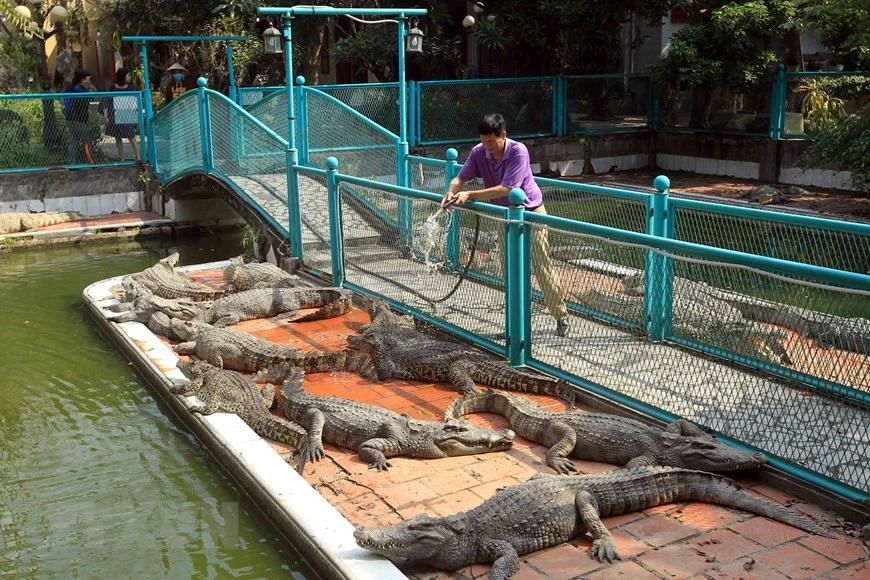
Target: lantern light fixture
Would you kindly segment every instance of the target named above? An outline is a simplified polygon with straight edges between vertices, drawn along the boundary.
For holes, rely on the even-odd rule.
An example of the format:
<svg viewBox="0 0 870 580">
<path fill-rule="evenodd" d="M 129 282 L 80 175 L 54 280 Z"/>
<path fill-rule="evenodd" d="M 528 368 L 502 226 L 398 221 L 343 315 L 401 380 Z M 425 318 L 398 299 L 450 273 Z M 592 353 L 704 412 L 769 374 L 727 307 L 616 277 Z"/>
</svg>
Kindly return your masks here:
<svg viewBox="0 0 870 580">
<path fill-rule="evenodd" d="M 274 27 L 270 20 L 268 28 L 265 29 L 263 33 L 264 43 L 264 50 L 266 54 L 279 54 L 283 53 L 282 42 L 282 35 L 280 31 Z"/>
<path fill-rule="evenodd" d="M 423 41 L 424 33 L 417 27 L 418 19 L 413 17 L 410 22 L 411 27 L 408 31 L 406 39 L 406 53 L 423 54 Z"/>
</svg>

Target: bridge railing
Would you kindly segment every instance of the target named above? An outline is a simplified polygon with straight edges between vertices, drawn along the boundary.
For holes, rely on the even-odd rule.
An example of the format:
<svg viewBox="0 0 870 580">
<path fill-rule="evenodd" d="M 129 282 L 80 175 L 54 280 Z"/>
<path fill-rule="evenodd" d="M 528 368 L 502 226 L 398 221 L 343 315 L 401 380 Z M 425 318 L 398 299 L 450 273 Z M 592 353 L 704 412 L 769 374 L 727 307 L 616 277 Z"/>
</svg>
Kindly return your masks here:
<svg viewBox="0 0 870 580">
<path fill-rule="evenodd" d="M 844 267 L 845 257 L 829 257 L 824 244 L 810 245 L 802 255 L 772 245 L 793 230 L 805 237 L 824 236 L 842 245 L 845 255 L 866 256 L 870 226 L 801 216 L 784 216 L 670 197 L 666 177 L 656 180 L 656 194 L 540 180 L 551 216 L 472 202 L 449 213 L 436 212 L 447 183 L 459 171 L 454 150 L 443 160 L 409 157 L 411 188 L 338 171 L 338 161 L 326 158 L 326 169 L 291 165 L 287 141 L 224 97 L 202 87 L 171 104 L 155 118 L 156 135 L 176 129 L 191 142 L 201 137 L 198 151 L 160 146 L 156 162 L 166 179 L 197 170 L 218 176 L 282 228 L 306 265 L 359 292 L 380 296 L 444 329 L 508 356 L 514 364 L 529 364 L 664 420 L 682 415 L 738 442 L 770 453 L 776 465 L 852 498 L 868 499 L 867 444 L 870 431 L 870 275 Z M 531 267 L 543 259 L 542 248 L 551 257 L 568 305 L 572 336 L 558 337 Z M 741 227 L 751 239 L 770 227 L 768 242 L 734 245 Z M 260 138 L 261 146 L 240 146 L 239 135 L 252 142 Z M 330 140 L 336 158 L 345 153 Z M 549 244 L 530 243 L 545 236 Z"/>
<path fill-rule="evenodd" d="M 664 419 L 684 416 L 729 438 L 774 455 L 774 464 L 853 497 L 865 495 L 870 476 L 860 465 L 868 456 L 862 439 L 870 434 L 870 276 L 862 274 L 668 238 L 665 189 L 649 197 L 648 212 L 660 216 L 646 233 L 478 203 L 463 205 L 427 234 L 426 219 L 435 215 L 442 193 L 393 186 L 328 170 L 325 174 L 331 211 L 332 279 L 365 294 L 383 297 L 395 306 L 462 337 Z M 530 269 L 538 257 L 527 239 L 546 232 L 553 260 L 568 301 L 573 335 L 559 339 Z M 410 243 L 403 241 L 399 228 L 373 214 L 349 228 L 345 222 L 359 190 L 376 192 L 396 205 L 403 200 L 411 205 L 415 225 Z M 368 229 L 368 242 L 343 243 L 350 238 L 361 239 L 360 229 Z M 443 168 L 445 181 L 451 170 L 450 160 L 427 167 Z M 837 448 L 837 453 L 822 452 L 818 442 Z M 436 170 L 427 179 L 436 191 Z M 703 353 L 731 362 L 711 362 Z"/>
<path fill-rule="evenodd" d="M 141 93 L 137 91 L 112 92 L 24 94 L 0 95 L 0 173 L 31 172 L 61 167 L 66 168 L 121 166 L 135 165 L 136 157 L 129 143 L 129 136 L 136 138 L 144 133 L 143 107 Z M 120 157 L 115 135 L 123 136 L 124 162 Z M 63 113 L 63 102 L 68 101 L 70 116 Z M 103 120 L 106 116 L 111 120 L 108 124 Z"/>
</svg>

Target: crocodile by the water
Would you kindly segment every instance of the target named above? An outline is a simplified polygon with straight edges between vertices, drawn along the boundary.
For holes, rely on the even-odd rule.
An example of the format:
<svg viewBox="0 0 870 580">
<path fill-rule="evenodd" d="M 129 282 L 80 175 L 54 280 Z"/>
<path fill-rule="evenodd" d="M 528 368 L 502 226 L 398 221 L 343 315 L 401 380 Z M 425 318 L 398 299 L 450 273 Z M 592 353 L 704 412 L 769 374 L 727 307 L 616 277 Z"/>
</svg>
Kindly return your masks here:
<svg viewBox="0 0 870 580">
<path fill-rule="evenodd" d="M 216 328 L 200 322 L 171 319 L 170 323 L 173 330 L 184 342 L 175 346 L 175 351 L 182 354 L 193 354 L 217 367 L 250 372 L 263 371 L 255 377 L 258 381 L 278 381 L 284 376 L 289 368 L 300 367 L 309 373 L 349 370 L 373 378 L 376 373 L 367 357 L 347 351 L 331 352 L 304 352 L 291 346 L 253 337 L 247 333 L 230 329 Z"/>
<path fill-rule="evenodd" d="M 123 280 L 122 301 L 106 308 L 110 311 L 120 313 L 118 316 L 111 317 L 110 320 L 117 323 L 130 322 L 139 322 L 145 325 L 153 332 L 175 341 L 179 338 L 171 328 L 168 318 L 176 318 L 186 320 L 193 319 L 199 311 L 198 304 L 188 299 L 169 299 L 156 296 L 143 284 L 133 277 L 128 276 Z"/>
<path fill-rule="evenodd" d="M 360 459 L 379 471 L 391 467 L 388 457 L 403 456 L 428 459 L 502 451 L 511 447 L 514 435 L 511 430 L 495 431 L 477 427 L 456 419 L 439 422 L 418 420 L 385 409 L 335 397 L 310 395 L 302 389 L 303 370 L 295 367 L 282 386 L 278 407 L 282 415 L 308 429 L 308 454 L 312 461 L 321 459 L 324 454 L 323 441 L 345 448 L 357 450 Z"/>
<path fill-rule="evenodd" d="M 176 252 L 161 260 L 154 265 L 140 272 L 130 275 L 136 280 L 144 285 L 154 294 L 164 298 L 175 299 L 186 298 L 198 302 L 216 300 L 226 293 L 222 290 L 216 290 L 205 285 L 193 281 L 177 272 L 175 266 L 178 262 L 179 256 Z"/>
<path fill-rule="evenodd" d="M 294 316 L 300 309 L 318 308 L 318 310 L 295 320 L 297 322 L 318 320 L 340 316 L 352 310 L 353 292 L 342 288 L 295 287 L 297 288 L 260 288 L 227 295 L 214 301 L 211 305 L 201 307 L 195 318 L 199 321 L 212 324 L 217 328 L 237 324 L 241 321 L 269 317 L 288 318 Z"/>
<path fill-rule="evenodd" d="M 450 383 L 464 394 L 476 391 L 475 383 L 515 391 L 556 396 L 573 405 L 575 394 L 573 388 L 566 382 L 528 371 L 511 367 L 509 363 L 459 343 L 436 339 L 414 329 L 394 323 L 374 328 L 369 328 L 360 335 L 350 335 L 347 339 L 351 348 L 371 354 L 380 380 L 393 378 Z"/>
<path fill-rule="evenodd" d="M 237 292 L 260 288 L 291 288 L 299 285 L 299 276 L 285 271 L 271 263 L 265 262 L 252 262 L 248 263 L 232 263 L 224 271 L 225 277 L 228 281 L 230 291 Z"/>
<path fill-rule="evenodd" d="M 520 397 L 509 393 L 488 391 L 470 394 L 453 402 L 445 413 L 448 418 L 456 418 L 469 413 L 483 412 L 499 414 L 508 419 L 513 430 L 520 436 L 549 447 L 546 456 L 547 464 L 560 474 L 577 470 L 570 457 L 633 467 L 661 465 L 708 471 L 728 471 L 760 467 L 768 460 L 764 454 L 746 452 L 720 442 L 690 422 L 680 419 L 663 429 L 645 424 L 636 420 L 611 414 L 578 411 L 554 412 L 547 411 Z"/>
<path fill-rule="evenodd" d="M 758 514 L 821 536 L 834 537 L 830 532 L 799 514 L 778 504 L 748 494 L 730 480 L 719 475 L 670 467 L 645 467 L 619 470 L 597 474 L 565 476 L 538 475 L 523 483 L 503 489 L 475 508 L 455 515 L 436 518 L 423 514 L 404 522 L 376 528 L 358 528 L 354 534 L 358 545 L 370 551 L 393 558 L 424 563 L 440 569 L 453 570 L 476 563 L 493 563 L 490 580 L 509 578 L 520 569 L 519 555 L 555 546 L 587 532 L 593 537 L 591 556 L 603 562 L 620 559 L 614 538 L 600 519 L 678 501 L 704 501 Z"/>
<path fill-rule="evenodd" d="M 257 435 L 293 445 L 299 453 L 300 457 L 297 468 L 300 472 L 309 458 L 307 448 L 307 432 L 296 424 L 271 414 L 269 410 L 273 405 L 275 394 L 273 385 L 267 385 L 261 389 L 252 380 L 234 371 L 222 370 L 203 361 L 186 362 L 180 360 L 176 366 L 191 382 L 187 385 L 171 388 L 172 392 L 184 396 L 195 394 L 205 405 L 194 405 L 189 408 L 191 412 L 208 415 L 220 410 L 237 414 Z"/>
</svg>

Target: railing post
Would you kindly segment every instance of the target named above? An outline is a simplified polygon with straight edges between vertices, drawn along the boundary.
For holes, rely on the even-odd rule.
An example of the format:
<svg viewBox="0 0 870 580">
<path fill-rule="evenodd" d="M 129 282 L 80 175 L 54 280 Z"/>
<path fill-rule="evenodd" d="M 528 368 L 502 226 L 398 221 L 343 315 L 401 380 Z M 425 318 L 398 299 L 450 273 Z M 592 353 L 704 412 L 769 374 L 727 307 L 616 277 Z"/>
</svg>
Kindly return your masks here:
<svg viewBox="0 0 870 580">
<path fill-rule="evenodd" d="M 558 75 L 553 77 L 552 129 L 555 136 L 560 137 L 564 136 L 563 121 L 563 112 L 562 89 L 563 81 L 562 76 Z"/>
<path fill-rule="evenodd" d="M 644 289 L 645 294 L 644 305 L 644 324 L 651 340 L 660 341 L 665 338 L 667 330 L 671 327 L 672 311 L 672 261 L 652 250 L 647 250 Z M 666 176 L 660 175 L 653 180 L 656 192 L 652 195 L 648 204 L 649 216 L 647 226 L 647 234 L 665 238 L 668 231 L 668 189 L 671 183 Z"/>
<path fill-rule="evenodd" d="M 226 41 L 226 46 L 228 69 L 228 81 L 229 79 L 228 97 L 233 103 L 238 104 L 237 89 L 235 82 L 234 74 L 233 51 L 230 41 Z"/>
<path fill-rule="evenodd" d="M 143 39 L 140 43 L 140 57 L 142 61 L 143 71 L 143 93 L 145 113 L 145 133 L 143 137 L 147 142 L 142 148 L 144 152 L 147 146 L 147 158 L 152 166 L 152 170 L 156 171 L 157 163 L 156 146 L 154 137 L 153 122 L 153 107 L 148 67 L 147 48 L 146 42 Z"/>
<path fill-rule="evenodd" d="M 531 326 L 530 311 L 528 307 L 531 290 L 530 273 L 530 241 L 529 228 L 524 223 L 524 209 L 523 202 L 526 197 L 525 192 L 517 187 L 508 192 L 511 205 L 507 210 L 507 219 L 505 241 L 505 280 L 507 313 L 506 328 L 507 346 L 509 362 L 513 366 L 525 366 L 528 340 Z"/>
<path fill-rule="evenodd" d="M 652 80 L 649 92 L 648 115 L 648 126 L 650 130 L 658 130 L 660 124 L 661 96 L 660 85 Z"/>
<path fill-rule="evenodd" d="M 410 80 L 412 81 L 408 81 L 409 88 L 408 93 L 409 109 L 408 120 L 409 129 L 408 134 L 409 146 L 415 146 L 417 143 L 416 126 L 417 128 L 417 107 L 418 103 L 416 97 L 417 88 L 416 81 Z"/>
<path fill-rule="evenodd" d="M 770 108 L 769 135 L 770 139 L 778 139 L 782 138 L 784 125 L 786 88 L 785 83 L 784 64 L 780 62 L 776 64 L 776 71 L 773 79 Z"/>
<path fill-rule="evenodd" d="M 337 170 L 339 163 L 335 157 L 328 157 L 326 161 L 327 173 L 327 196 L 329 219 L 329 228 L 332 274 L 332 286 L 342 286 L 344 282 L 343 245 L 343 233 L 341 225 L 341 217 Z"/>
<path fill-rule="evenodd" d="M 211 127 L 208 98 L 205 92 L 205 88 L 207 84 L 207 79 L 200 76 L 197 80 L 197 100 L 202 148 L 203 167 L 204 173 L 211 173 L 213 169 L 213 156 Z"/>
<path fill-rule="evenodd" d="M 296 110 L 298 131 L 300 138 L 297 142 L 298 144 L 299 165 L 307 165 L 309 161 L 308 138 L 307 140 L 308 130 L 307 123 L 308 119 L 307 112 L 307 104 L 304 91 L 304 86 L 306 81 L 305 77 L 300 75 L 296 77 L 296 85 L 293 90 L 297 108 Z"/>
<path fill-rule="evenodd" d="M 459 239 L 460 221 L 458 216 L 450 220 L 450 224 L 447 231 L 446 254 L 446 265 L 448 270 L 455 271 L 459 269 L 460 265 L 460 241 Z M 449 191 L 450 183 L 457 174 L 457 162 L 458 154 L 457 150 L 453 148 L 448 148 L 445 154 L 447 161 L 445 168 L 445 179 L 444 192 Z"/>
</svg>

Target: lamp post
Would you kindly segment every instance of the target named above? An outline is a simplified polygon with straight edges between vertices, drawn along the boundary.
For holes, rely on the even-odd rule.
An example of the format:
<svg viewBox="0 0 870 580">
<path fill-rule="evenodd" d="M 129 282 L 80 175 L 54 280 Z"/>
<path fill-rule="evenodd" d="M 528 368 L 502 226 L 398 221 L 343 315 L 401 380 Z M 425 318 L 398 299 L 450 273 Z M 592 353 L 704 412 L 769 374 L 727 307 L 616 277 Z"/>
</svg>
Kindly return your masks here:
<svg viewBox="0 0 870 580">
<path fill-rule="evenodd" d="M 295 6 L 293 7 L 261 7 L 257 9 L 258 14 L 279 16 L 283 19 L 284 29 L 284 50 L 287 106 L 288 112 L 288 166 L 287 171 L 289 228 L 291 247 L 294 257 L 301 258 L 301 219 L 299 215 L 299 196 L 294 167 L 298 162 L 295 134 L 295 108 L 293 91 L 291 22 L 294 15 L 348 16 L 357 21 L 367 23 L 354 17 L 367 15 L 388 16 L 396 16 L 399 20 L 385 20 L 397 23 L 399 28 L 399 79 L 400 159 L 397 165 L 397 183 L 407 187 L 408 175 L 407 169 L 409 148 L 407 134 L 407 96 L 405 78 L 405 37 L 408 32 L 405 27 L 405 20 L 410 16 L 423 16 L 428 12 L 424 9 L 389 9 L 343 8 L 312 6 Z M 271 46 L 273 54 L 277 54 L 275 36 L 270 23 L 267 36 L 264 31 L 264 48 L 268 53 Z M 413 36 L 415 52 L 418 48 L 422 52 L 422 33 L 418 29 Z"/>
</svg>

